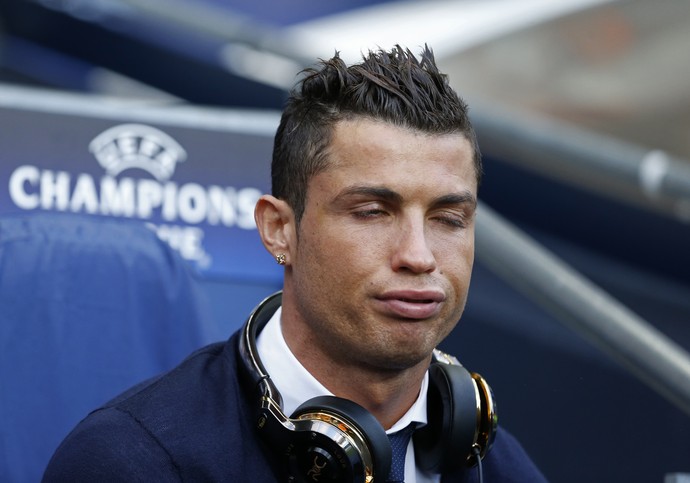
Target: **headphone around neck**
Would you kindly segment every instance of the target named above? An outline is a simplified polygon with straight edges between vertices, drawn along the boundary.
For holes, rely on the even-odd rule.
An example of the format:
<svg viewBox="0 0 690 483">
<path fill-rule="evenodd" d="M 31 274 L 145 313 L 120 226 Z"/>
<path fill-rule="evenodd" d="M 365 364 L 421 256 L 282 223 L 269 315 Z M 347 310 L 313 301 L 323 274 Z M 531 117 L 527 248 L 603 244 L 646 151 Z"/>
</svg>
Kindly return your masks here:
<svg viewBox="0 0 690 483">
<path fill-rule="evenodd" d="M 372 414 L 352 401 L 332 396 L 324 396 L 313 398 L 301 404 L 289 418 L 282 410 L 282 398 L 260 360 L 256 347 L 257 336 L 281 304 L 282 293 L 278 292 L 261 302 L 254 310 L 243 327 L 239 340 L 239 358 L 245 374 L 256 389 L 259 403 L 256 427 L 266 442 L 285 462 L 291 482 L 374 483 L 384 481 L 389 472 L 391 461 L 391 447 L 384 429 Z M 496 408 L 491 389 L 479 374 L 469 372 L 453 357 L 435 349 L 429 370 L 428 407 L 428 424 L 414 432 L 415 458 L 418 466 L 427 471 L 442 473 L 471 465 L 475 456 L 484 457 L 492 446 L 497 426 Z"/>
</svg>

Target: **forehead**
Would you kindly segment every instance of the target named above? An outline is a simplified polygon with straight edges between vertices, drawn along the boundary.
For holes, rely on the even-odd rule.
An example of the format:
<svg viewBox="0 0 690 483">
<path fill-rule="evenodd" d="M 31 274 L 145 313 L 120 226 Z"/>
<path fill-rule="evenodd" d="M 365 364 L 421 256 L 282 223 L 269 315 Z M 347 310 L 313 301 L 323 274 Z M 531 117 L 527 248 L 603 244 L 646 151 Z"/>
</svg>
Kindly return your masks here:
<svg viewBox="0 0 690 483">
<path fill-rule="evenodd" d="M 454 185 L 459 189 L 476 193 L 476 174 L 474 162 L 474 153 L 472 145 L 462 133 L 440 134 L 431 134 L 408 128 L 365 118 L 359 118 L 352 120 L 341 121 L 334 126 L 328 151 L 328 166 L 322 173 L 332 180 L 339 179 L 343 182 L 385 184 L 422 185 L 430 183 L 440 188 L 452 189 Z"/>
</svg>

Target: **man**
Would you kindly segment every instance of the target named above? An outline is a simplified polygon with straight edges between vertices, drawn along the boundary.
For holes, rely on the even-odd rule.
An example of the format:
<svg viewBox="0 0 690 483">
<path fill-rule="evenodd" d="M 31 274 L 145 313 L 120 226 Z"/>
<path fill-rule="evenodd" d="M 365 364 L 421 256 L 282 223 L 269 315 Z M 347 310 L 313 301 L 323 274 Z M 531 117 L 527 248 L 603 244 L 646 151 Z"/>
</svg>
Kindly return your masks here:
<svg viewBox="0 0 690 483">
<path fill-rule="evenodd" d="M 338 56 L 309 71 L 290 97 L 276 135 L 272 167 L 272 195 L 264 195 L 256 205 L 255 218 L 264 245 L 284 268 L 283 293 L 264 302 L 250 317 L 244 329 L 227 342 L 199 350 L 171 372 L 135 387 L 88 416 L 59 447 L 44 475 L 46 481 L 398 481 L 415 482 L 458 481 L 544 481 L 515 439 L 503 430 L 496 431 L 491 394 L 484 382 L 433 349 L 452 331 L 464 310 L 474 258 L 474 221 L 482 162 L 466 107 L 438 71 L 431 51 L 426 47 L 418 60 L 409 50 L 397 48 L 369 53 L 362 63 L 348 67 Z"/>
</svg>

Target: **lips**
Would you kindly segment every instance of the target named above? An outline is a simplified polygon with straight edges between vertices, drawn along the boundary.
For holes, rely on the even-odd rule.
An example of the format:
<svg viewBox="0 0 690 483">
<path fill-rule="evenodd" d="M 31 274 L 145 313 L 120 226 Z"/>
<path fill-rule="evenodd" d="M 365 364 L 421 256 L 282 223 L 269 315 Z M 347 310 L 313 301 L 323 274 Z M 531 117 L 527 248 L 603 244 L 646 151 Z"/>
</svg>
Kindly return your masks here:
<svg viewBox="0 0 690 483">
<path fill-rule="evenodd" d="M 430 318 L 438 314 L 441 305 L 445 298 L 444 293 L 433 290 L 401 290 L 399 291 L 390 291 L 378 297 L 377 301 L 382 311 L 387 315 L 399 318 L 413 319 L 417 320 Z"/>
</svg>

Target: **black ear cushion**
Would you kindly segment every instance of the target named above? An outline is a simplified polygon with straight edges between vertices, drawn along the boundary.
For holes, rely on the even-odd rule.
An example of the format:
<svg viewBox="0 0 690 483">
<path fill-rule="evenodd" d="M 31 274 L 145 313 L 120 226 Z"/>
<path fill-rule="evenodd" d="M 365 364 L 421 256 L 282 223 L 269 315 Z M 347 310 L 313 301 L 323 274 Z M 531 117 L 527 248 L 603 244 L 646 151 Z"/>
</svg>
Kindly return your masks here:
<svg viewBox="0 0 690 483">
<path fill-rule="evenodd" d="M 333 396 L 319 396 L 306 401 L 297 408 L 290 419 L 296 419 L 301 415 L 313 412 L 324 411 L 337 415 L 354 427 L 365 436 L 367 446 L 372 454 L 375 476 L 384 479 L 389 474 L 391 462 L 391 448 L 389 440 L 383 428 L 376 418 L 366 409 L 350 400 Z"/>
<path fill-rule="evenodd" d="M 414 433 L 416 463 L 424 470 L 439 473 L 450 471 L 465 465 L 476 438 L 478 419 L 478 407 L 476 385 L 469 372 L 462 366 L 434 363 L 429 368 L 429 384 L 427 401 L 428 407 L 427 412 L 428 424 Z"/>
</svg>

